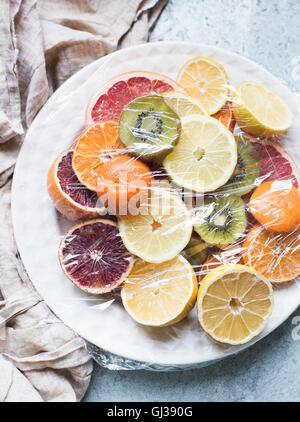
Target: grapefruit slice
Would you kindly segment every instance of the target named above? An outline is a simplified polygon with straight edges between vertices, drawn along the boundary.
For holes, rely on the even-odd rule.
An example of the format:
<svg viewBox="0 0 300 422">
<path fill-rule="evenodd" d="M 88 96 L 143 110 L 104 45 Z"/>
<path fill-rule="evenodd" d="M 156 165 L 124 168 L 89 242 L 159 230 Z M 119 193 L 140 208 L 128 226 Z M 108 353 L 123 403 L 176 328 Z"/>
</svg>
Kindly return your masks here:
<svg viewBox="0 0 300 422">
<path fill-rule="evenodd" d="M 49 194 L 57 210 L 66 217 L 71 220 L 76 220 L 90 218 L 94 218 L 98 216 L 102 209 L 103 208 L 97 208 L 97 201 L 99 201 L 96 192 L 91 191 L 81 184 L 73 170 L 72 165 L 73 150 L 71 149 L 60 154 L 53 163 L 48 173 L 47 186 Z"/>
<path fill-rule="evenodd" d="M 297 165 L 293 159 L 279 144 L 267 139 L 258 141 L 252 138 L 252 144 L 258 155 L 260 163 L 260 179 L 262 182 L 272 180 L 290 180 L 296 188 L 300 188 L 300 172 Z"/>
<path fill-rule="evenodd" d="M 89 101 L 86 111 L 86 123 L 88 127 L 96 122 L 110 120 L 119 121 L 121 113 L 124 107 L 135 98 L 151 94 L 160 94 L 168 92 L 176 91 L 185 93 L 185 89 L 180 85 L 167 76 L 157 73 L 145 71 L 134 71 L 120 74 L 107 82 Z"/>
<path fill-rule="evenodd" d="M 111 291 L 121 284 L 129 273 L 133 264 L 133 257 L 126 249 L 120 237 L 117 225 L 112 221 L 105 219 L 94 219 L 74 226 L 68 230 L 62 239 L 59 248 L 59 260 L 63 271 L 68 278 L 78 287 L 87 293 L 96 294 L 102 294 Z"/>
</svg>

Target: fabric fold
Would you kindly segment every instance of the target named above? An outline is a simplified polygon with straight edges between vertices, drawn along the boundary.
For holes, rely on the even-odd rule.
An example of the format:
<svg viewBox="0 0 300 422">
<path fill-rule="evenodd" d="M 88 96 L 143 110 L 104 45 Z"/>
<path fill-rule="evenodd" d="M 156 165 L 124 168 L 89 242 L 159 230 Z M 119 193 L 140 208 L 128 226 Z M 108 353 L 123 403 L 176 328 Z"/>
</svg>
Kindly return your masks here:
<svg viewBox="0 0 300 422">
<path fill-rule="evenodd" d="M 92 371 L 92 360 L 84 341 L 54 315 L 33 287 L 24 269 L 14 242 L 10 208 L 11 180 L 15 162 L 25 134 L 37 113 L 50 95 L 73 74 L 89 63 L 121 47 L 146 42 L 151 27 L 168 0 L 129 0 L 125 2 L 118 0 L 0 0 L 0 161 L 0 260 L 0 401 L 76 401 L 82 398 L 89 384 Z"/>
</svg>

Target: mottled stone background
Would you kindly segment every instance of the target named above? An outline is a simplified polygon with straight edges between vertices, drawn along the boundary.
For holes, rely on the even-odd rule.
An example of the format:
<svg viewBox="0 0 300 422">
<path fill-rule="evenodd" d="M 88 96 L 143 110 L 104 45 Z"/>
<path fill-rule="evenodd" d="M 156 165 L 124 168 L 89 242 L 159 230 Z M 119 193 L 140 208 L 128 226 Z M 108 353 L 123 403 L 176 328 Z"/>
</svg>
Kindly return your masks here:
<svg viewBox="0 0 300 422">
<path fill-rule="evenodd" d="M 223 401 L 300 401 L 300 317 L 298 333 L 295 316 L 300 315 L 300 307 L 296 312 L 281 326 L 265 339 L 235 357 L 228 358 L 217 364 L 201 369 L 182 372 L 160 373 L 144 371 L 110 371 L 96 366 L 90 387 L 85 397 L 86 401 Z M 286 83 L 294 92 L 300 92 L 300 0 L 170 0 L 151 34 L 150 41 L 167 40 L 181 40 L 205 43 L 219 46 L 244 55 L 262 65 Z"/>
</svg>

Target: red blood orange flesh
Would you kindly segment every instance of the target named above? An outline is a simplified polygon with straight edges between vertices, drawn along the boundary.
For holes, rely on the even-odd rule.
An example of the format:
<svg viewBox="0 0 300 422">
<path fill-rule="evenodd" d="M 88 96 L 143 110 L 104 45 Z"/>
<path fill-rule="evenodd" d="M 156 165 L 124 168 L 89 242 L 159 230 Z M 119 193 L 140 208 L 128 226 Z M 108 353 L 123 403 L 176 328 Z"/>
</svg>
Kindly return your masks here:
<svg viewBox="0 0 300 422">
<path fill-rule="evenodd" d="M 133 263 L 133 257 L 126 249 L 121 239 L 117 225 L 113 221 L 101 219 L 95 219 L 74 226 L 68 230 L 61 241 L 59 249 L 59 259 L 62 269 L 66 275 L 76 286 L 85 291 L 92 294 L 102 294 L 111 291 L 121 284 L 129 273 Z"/>
<path fill-rule="evenodd" d="M 73 170 L 72 165 L 73 150 L 67 150 L 59 155 L 52 165 L 48 174 L 47 185 L 49 194 L 56 208 L 60 212 L 66 217 L 72 220 L 84 219 L 89 218 L 94 218 L 98 216 L 101 209 L 96 207 L 100 202 L 96 193 L 86 188 L 78 179 Z"/>
<path fill-rule="evenodd" d="M 98 122 L 108 120 L 119 121 L 122 110 L 127 104 L 136 98 L 150 94 L 159 94 L 174 91 L 185 92 L 184 88 L 170 78 L 162 74 L 144 71 L 137 71 L 133 72 L 126 72 L 115 77 L 106 83 L 90 100 L 86 110 L 86 121 L 88 126 Z"/>
<path fill-rule="evenodd" d="M 260 178 L 261 182 L 272 180 L 290 180 L 295 187 L 298 188 L 300 187 L 300 172 L 296 164 L 292 158 L 281 146 L 274 142 L 269 140 L 263 140 L 257 141 L 253 140 L 252 144 L 256 151 L 258 155 L 260 163 Z"/>
</svg>

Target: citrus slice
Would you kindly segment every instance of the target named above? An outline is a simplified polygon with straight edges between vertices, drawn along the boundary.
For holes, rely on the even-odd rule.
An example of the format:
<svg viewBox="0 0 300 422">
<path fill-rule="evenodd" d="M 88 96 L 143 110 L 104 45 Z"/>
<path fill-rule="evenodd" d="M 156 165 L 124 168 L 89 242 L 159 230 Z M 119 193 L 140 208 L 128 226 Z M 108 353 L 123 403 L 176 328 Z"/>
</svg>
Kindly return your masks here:
<svg viewBox="0 0 300 422">
<path fill-rule="evenodd" d="M 153 264 L 140 260 L 135 263 L 121 290 L 121 295 L 124 307 L 130 316 L 137 322 L 144 325 L 159 327 L 167 326 L 179 322 L 188 314 L 195 304 L 197 293 L 197 281 L 193 269 L 186 259 L 179 255 L 171 260 L 160 264 Z"/>
<path fill-rule="evenodd" d="M 258 136 L 270 136 L 278 134 L 287 130 L 292 125 L 292 113 L 287 104 L 276 94 L 264 87 L 254 82 L 243 82 L 236 87 L 233 96 L 233 109 L 236 120 L 241 129 L 248 133 Z"/>
<path fill-rule="evenodd" d="M 133 254 L 148 262 L 155 263 L 160 263 L 169 260 L 173 258 L 184 249 L 190 239 L 192 231 L 192 220 L 189 211 L 178 194 L 165 186 L 162 182 L 158 182 L 151 188 L 151 197 L 149 205 L 145 214 L 142 213 L 136 216 L 119 219 L 119 228 L 122 239 L 127 249 Z"/>
<path fill-rule="evenodd" d="M 133 258 L 122 243 L 116 223 L 107 219 L 95 219 L 74 226 L 68 230 L 62 239 L 59 248 L 59 259 L 61 267 L 65 274 L 72 282 L 75 285 L 88 293 L 95 294 L 102 294 L 111 291 L 120 285 L 131 270 L 133 262 Z"/>
<path fill-rule="evenodd" d="M 172 110 L 181 118 L 195 114 L 202 115 L 207 115 L 207 112 L 203 106 L 197 100 L 190 96 L 179 92 L 171 92 L 163 94 L 163 96 L 165 101 Z"/>
<path fill-rule="evenodd" d="M 99 178 L 97 186 L 97 195 L 101 200 L 102 204 L 106 207 L 110 214 L 119 216 L 136 215 L 140 213 L 143 206 L 147 206 L 148 202 L 148 198 L 151 194 L 151 186 L 154 180 L 151 170 L 145 163 L 127 154 L 122 154 L 112 158 L 100 167 Z"/>
<path fill-rule="evenodd" d="M 225 105 L 215 114 L 211 115 L 218 120 L 228 129 L 232 132 L 233 132 L 235 125 L 235 119 L 233 113 L 232 106 L 231 102 L 227 101 Z"/>
<path fill-rule="evenodd" d="M 157 73 L 145 71 L 134 71 L 120 74 L 113 78 L 103 85 L 100 89 L 89 101 L 86 111 L 86 123 L 89 126 L 97 122 L 109 120 L 119 121 L 120 116 L 123 109 L 128 103 L 138 97 L 150 94 L 161 94 L 165 92 L 176 91 L 185 92 L 184 88 L 167 76 Z"/>
<path fill-rule="evenodd" d="M 200 283 L 204 276 L 209 273 L 216 268 L 222 265 L 242 264 L 243 261 L 241 253 L 243 248 L 238 246 L 234 246 L 227 249 L 221 250 L 220 252 L 214 253 L 207 258 L 201 267 L 198 273 Z"/>
<path fill-rule="evenodd" d="M 210 115 L 219 111 L 229 97 L 229 79 L 222 65 L 210 57 L 199 56 L 189 60 L 183 65 L 178 74 L 177 78 L 177 82 L 181 84 L 186 90 L 188 94 L 197 99 Z"/>
<path fill-rule="evenodd" d="M 243 259 L 245 264 L 250 266 L 274 283 L 279 283 L 292 280 L 300 274 L 300 232 L 296 231 L 288 234 L 269 232 L 263 226 L 255 225 L 249 232 L 243 244 Z"/>
<path fill-rule="evenodd" d="M 257 221 L 270 231 L 281 232 L 288 233 L 298 229 L 300 225 L 300 191 L 294 186 L 290 180 L 276 180 L 274 181 L 268 181 L 261 184 L 255 189 L 251 196 L 249 203 L 249 207 L 250 211 Z"/>
<path fill-rule="evenodd" d="M 251 139 L 251 142 L 258 155 L 260 163 L 260 181 L 279 180 L 290 180 L 296 188 L 300 188 L 300 172 L 298 166 L 290 155 L 278 144 L 270 140 L 266 139 L 261 140 Z"/>
<path fill-rule="evenodd" d="M 213 191 L 226 183 L 234 171 L 237 161 L 237 148 L 235 140 L 231 132 L 222 124 L 217 120 L 208 116 L 194 116 L 182 118 L 182 130 L 181 137 L 171 153 L 164 159 L 163 164 L 167 172 L 176 184 L 197 192 L 208 192 Z"/>
<path fill-rule="evenodd" d="M 71 220 L 76 220 L 97 217 L 102 211 L 102 207 L 98 208 L 97 205 L 98 198 L 96 193 L 87 189 L 84 185 L 81 184 L 74 172 L 72 166 L 72 162 L 73 150 L 67 150 L 60 154 L 53 163 L 48 173 L 47 186 L 49 194 L 57 210 L 66 217 Z"/>
<path fill-rule="evenodd" d="M 199 321 L 202 327 L 211 337 L 220 342 L 235 345 L 244 344 L 262 332 L 272 312 L 273 306 L 273 291 L 271 283 L 254 270 L 244 265 L 234 264 L 236 265 L 223 265 L 213 270 L 205 276 L 199 288 L 197 301 L 198 315 Z"/>
<path fill-rule="evenodd" d="M 124 151 L 125 147 L 121 142 L 118 135 L 119 126 L 118 123 L 111 121 L 105 121 L 94 125 L 87 129 L 78 139 L 75 146 L 72 163 L 73 168 L 76 175 L 82 184 L 83 184 L 89 189 L 95 191 L 97 190 L 97 183 L 99 179 L 99 172 L 100 166 L 114 156 L 119 154 Z"/>
</svg>

